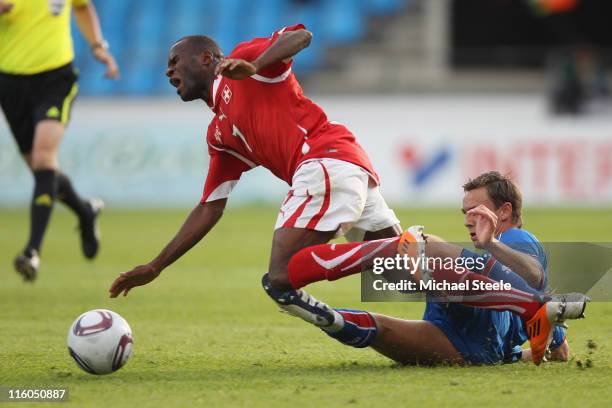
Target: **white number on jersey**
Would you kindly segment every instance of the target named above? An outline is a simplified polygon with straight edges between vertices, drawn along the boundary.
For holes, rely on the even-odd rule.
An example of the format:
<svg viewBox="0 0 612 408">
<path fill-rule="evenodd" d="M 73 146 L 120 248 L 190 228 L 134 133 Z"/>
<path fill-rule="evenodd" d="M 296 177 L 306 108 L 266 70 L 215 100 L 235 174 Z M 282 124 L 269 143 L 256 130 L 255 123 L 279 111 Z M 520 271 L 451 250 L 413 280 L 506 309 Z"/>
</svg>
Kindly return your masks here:
<svg viewBox="0 0 612 408">
<path fill-rule="evenodd" d="M 245 137 L 235 125 L 232 125 L 232 135 L 240 138 L 248 150 L 251 152 L 253 151 L 247 142 Z"/>
</svg>

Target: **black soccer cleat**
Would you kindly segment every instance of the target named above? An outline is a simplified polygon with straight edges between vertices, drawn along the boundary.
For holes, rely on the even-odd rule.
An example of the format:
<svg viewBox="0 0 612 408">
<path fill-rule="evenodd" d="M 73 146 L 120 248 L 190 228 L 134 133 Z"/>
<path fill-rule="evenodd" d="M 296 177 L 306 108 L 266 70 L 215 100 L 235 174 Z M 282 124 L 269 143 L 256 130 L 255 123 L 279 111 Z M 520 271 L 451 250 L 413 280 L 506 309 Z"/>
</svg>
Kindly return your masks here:
<svg viewBox="0 0 612 408">
<path fill-rule="evenodd" d="M 40 267 L 40 258 L 37 251 L 34 249 L 26 249 L 14 259 L 14 267 L 18 274 L 22 277 L 25 282 L 32 282 L 36 280 L 39 267 Z"/>
<path fill-rule="evenodd" d="M 274 300 L 281 310 L 293 316 L 298 317 L 318 327 L 324 328 L 339 324 L 342 320 L 342 316 L 323 302 L 319 301 L 301 289 L 297 290 L 281 291 L 272 287 L 269 280 L 267 272 L 262 278 L 262 286 L 269 297 Z"/>
<path fill-rule="evenodd" d="M 93 259 L 97 255 L 100 244 L 100 236 L 97 219 L 104 207 L 104 203 L 101 199 L 94 198 L 86 200 L 86 205 L 90 212 L 85 218 L 81 219 L 79 227 L 80 231 L 82 251 L 84 256 L 88 259 Z"/>
</svg>

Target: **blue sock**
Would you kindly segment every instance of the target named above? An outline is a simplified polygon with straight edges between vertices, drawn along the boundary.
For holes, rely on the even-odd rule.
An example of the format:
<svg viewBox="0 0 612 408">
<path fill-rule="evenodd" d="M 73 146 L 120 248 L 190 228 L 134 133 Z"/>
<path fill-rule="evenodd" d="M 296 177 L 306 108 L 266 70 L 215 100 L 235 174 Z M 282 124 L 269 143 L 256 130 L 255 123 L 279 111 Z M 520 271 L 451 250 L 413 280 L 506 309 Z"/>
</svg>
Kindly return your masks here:
<svg viewBox="0 0 612 408">
<path fill-rule="evenodd" d="M 371 314 L 365 311 L 346 309 L 334 309 L 344 317 L 344 325 L 340 330 L 332 332 L 324 329 L 322 329 L 326 334 L 346 345 L 358 348 L 364 348 L 370 346 L 376 337 L 378 331 L 375 320 Z"/>
</svg>

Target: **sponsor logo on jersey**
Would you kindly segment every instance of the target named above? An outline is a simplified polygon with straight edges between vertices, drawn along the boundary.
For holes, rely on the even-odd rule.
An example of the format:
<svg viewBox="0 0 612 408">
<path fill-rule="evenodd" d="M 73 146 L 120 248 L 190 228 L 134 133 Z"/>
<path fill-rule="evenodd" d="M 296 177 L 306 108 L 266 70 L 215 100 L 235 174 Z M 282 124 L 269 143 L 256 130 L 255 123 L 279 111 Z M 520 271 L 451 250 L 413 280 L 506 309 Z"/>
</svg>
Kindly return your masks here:
<svg viewBox="0 0 612 408">
<path fill-rule="evenodd" d="M 214 135 L 216 140 L 220 143 L 222 143 L 222 133 L 219 128 L 218 124 L 216 125 L 215 126 L 215 130 Z"/>
</svg>

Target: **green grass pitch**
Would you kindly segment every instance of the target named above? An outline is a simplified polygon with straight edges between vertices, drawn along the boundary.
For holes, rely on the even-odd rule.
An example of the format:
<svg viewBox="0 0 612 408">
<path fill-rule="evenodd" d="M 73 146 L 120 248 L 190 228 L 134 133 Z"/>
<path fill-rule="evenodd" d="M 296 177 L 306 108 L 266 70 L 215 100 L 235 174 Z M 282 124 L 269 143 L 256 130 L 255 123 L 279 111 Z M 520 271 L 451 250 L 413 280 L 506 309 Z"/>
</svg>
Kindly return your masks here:
<svg viewBox="0 0 612 408">
<path fill-rule="evenodd" d="M 573 357 L 569 363 L 552 363 L 537 367 L 524 363 L 491 367 L 399 367 L 371 350 L 356 350 L 336 343 L 311 326 L 278 312 L 260 288 L 259 279 L 266 269 L 275 214 L 274 208 L 230 208 L 218 226 L 201 244 L 162 274 L 154 284 L 133 290 L 127 298 L 107 299 L 107 289 L 116 275 L 152 258 L 180 226 L 188 211 L 108 211 L 102 216 L 103 244 L 99 258 L 91 264 L 81 257 L 73 216 L 65 211 L 55 211 L 45 243 L 40 277 L 34 285 L 24 284 L 12 270 L 11 262 L 25 240 L 28 223 L 26 211 L 0 210 L 0 386 L 69 387 L 71 405 L 82 407 L 93 406 L 183 407 L 196 406 L 483 406 L 612 406 L 610 387 L 612 379 L 612 303 L 595 302 L 588 307 L 588 319 L 571 323 L 569 339 Z M 65 345 L 67 329 L 77 315 L 92 308 L 109 308 L 125 316 L 135 333 L 134 355 L 123 369 L 109 376 L 91 376 L 79 370 L 69 357 Z M 612 241 L 612 210 L 526 210 L 525 225 L 544 241 Z M 323 282 L 310 287 L 309 292 L 335 306 L 354 307 L 419 320 L 424 306 L 419 303 L 360 303 L 358 276 L 335 282 Z M 459 210 L 410 210 L 398 212 L 403 224 L 423 223 L 428 230 L 451 240 L 466 240 Z M 578 367 L 577 360 L 592 360 L 591 368 Z M 593 340 L 598 347 L 589 353 L 588 340 Z"/>
</svg>

